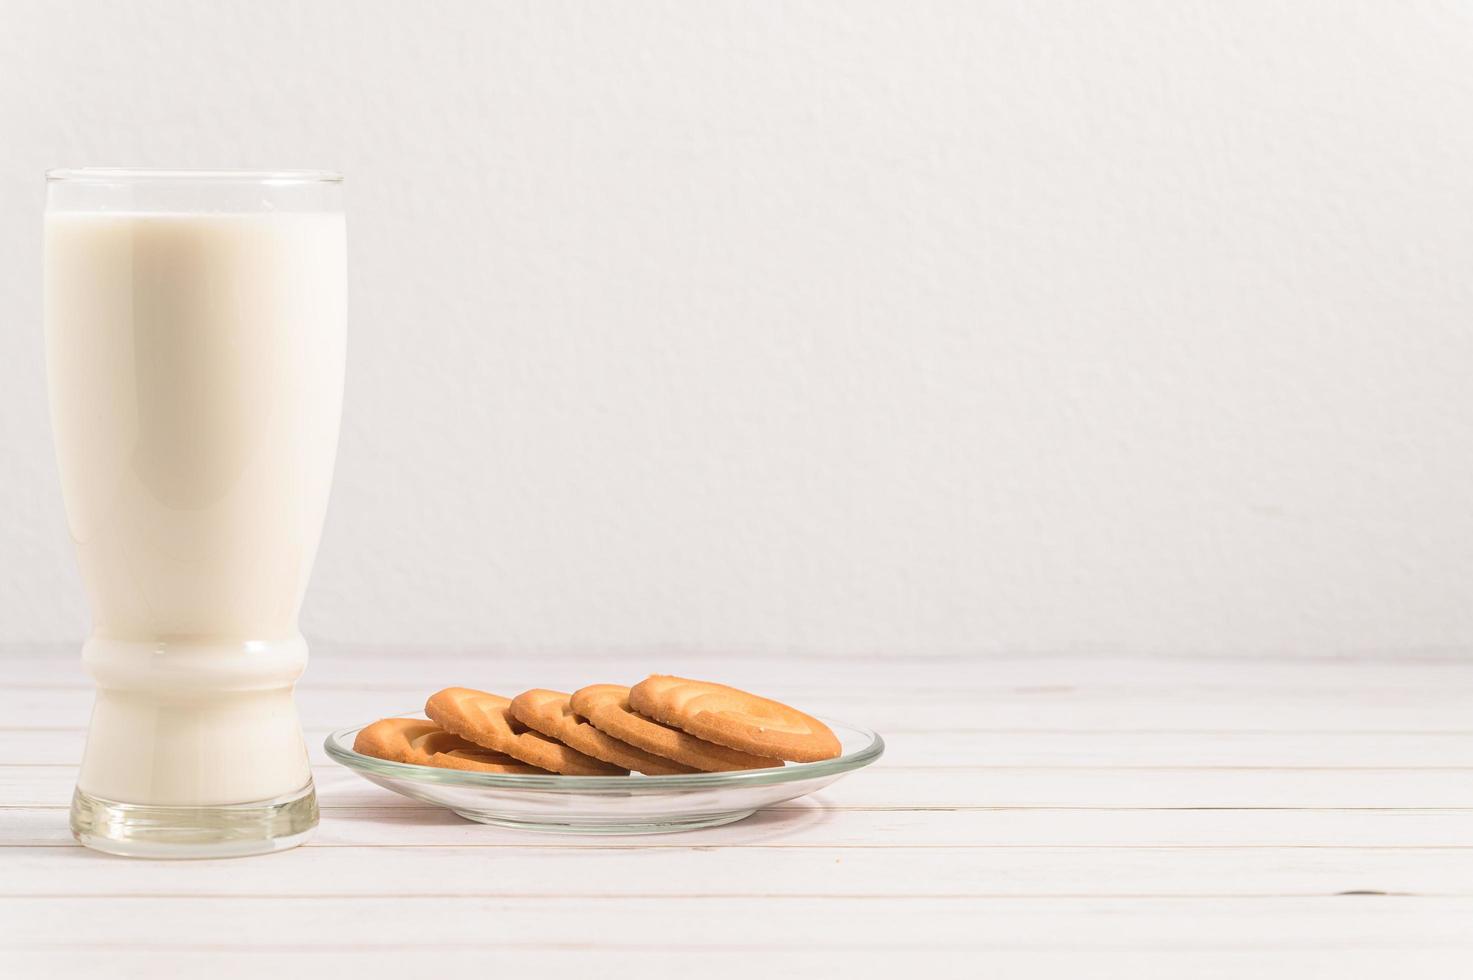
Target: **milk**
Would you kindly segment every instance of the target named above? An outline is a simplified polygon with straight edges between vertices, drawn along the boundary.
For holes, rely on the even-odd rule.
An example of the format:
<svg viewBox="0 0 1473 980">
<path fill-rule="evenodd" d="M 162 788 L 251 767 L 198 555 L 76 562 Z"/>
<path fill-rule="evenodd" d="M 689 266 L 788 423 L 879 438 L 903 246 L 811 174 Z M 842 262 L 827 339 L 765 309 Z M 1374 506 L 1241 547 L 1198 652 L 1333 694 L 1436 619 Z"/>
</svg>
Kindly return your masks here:
<svg viewBox="0 0 1473 980">
<path fill-rule="evenodd" d="M 340 413 L 346 320 L 345 229 L 341 213 L 108 213 L 53 211 L 45 219 L 46 335 L 52 414 L 64 500 L 94 621 L 83 659 L 100 687 L 78 788 L 104 800 L 159 805 L 206 805 L 266 800 L 301 789 L 311 779 L 290 692 L 307 659 L 296 624 L 328 501 Z"/>
</svg>

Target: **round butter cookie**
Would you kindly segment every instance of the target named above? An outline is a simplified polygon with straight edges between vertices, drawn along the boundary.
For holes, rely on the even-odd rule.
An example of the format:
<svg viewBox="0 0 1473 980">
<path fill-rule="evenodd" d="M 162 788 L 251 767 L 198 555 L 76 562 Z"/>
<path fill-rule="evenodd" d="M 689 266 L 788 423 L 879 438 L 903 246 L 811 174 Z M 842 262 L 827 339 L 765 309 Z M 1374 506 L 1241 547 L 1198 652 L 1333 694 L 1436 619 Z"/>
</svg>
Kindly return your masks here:
<svg viewBox="0 0 1473 980">
<path fill-rule="evenodd" d="M 602 684 L 585 687 L 571 695 L 571 707 L 575 713 L 586 718 L 595 728 L 645 751 L 703 771 L 731 771 L 782 766 L 782 761 L 749 754 L 716 744 L 642 716 L 631 710 L 629 702 L 629 688 L 619 685 Z"/>
<path fill-rule="evenodd" d="M 478 746 L 471 749 L 460 749 L 439 753 L 432 757 L 431 765 L 443 768 L 506 774 L 549 775 L 551 771 L 524 763 L 506 754 L 485 749 Z"/>
<path fill-rule="evenodd" d="M 449 732 L 438 730 L 410 739 L 410 754 L 423 757 L 414 760 L 421 764 L 442 768 L 509 774 L 547 774 L 549 771 L 522 762 L 511 756 L 485 748 Z"/>
<path fill-rule="evenodd" d="M 529 729 L 510 714 L 510 700 L 487 692 L 453 686 L 430 696 L 425 707 L 426 714 L 441 727 L 486 748 L 505 753 L 533 766 L 567 775 L 627 775 L 627 770 L 593 758 Z"/>
<path fill-rule="evenodd" d="M 375 722 L 361 729 L 355 737 L 353 748 L 358 753 L 390 761 L 412 764 L 420 764 L 419 753 L 411 749 L 411 741 L 442 732 L 440 727 L 433 722 L 421 719 L 397 718 L 386 718 Z"/>
<path fill-rule="evenodd" d="M 838 757 L 842 750 L 839 740 L 827 726 L 811 716 L 779 702 L 724 685 L 665 675 L 653 675 L 630 689 L 629 702 L 635 711 L 704 739 L 753 755 L 799 762 L 810 762 Z"/>
<path fill-rule="evenodd" d="M 650 775 L 684 774 L 700 771 L 692 767 L 649 753 L 599 730 L 572 710 L 570 694 L 546 689 L 534 689 L 522 693 L 512 700 L 510 709 L 513 716 L 527 726 L 547 736 L 558 740 L 578 751 L 608 763 Z"/>
<path fill-rule="evenodd" d="M 544 773 L 548 772 L 523 763 L 507 755 L 490 751 L 443 730 L 431 721 L 403 718 L 387 718 L 361 729 L 355 739 L 354 750 L 362 754 L 402 763 L 447 768 L 508 773 Z"/>
</svg>

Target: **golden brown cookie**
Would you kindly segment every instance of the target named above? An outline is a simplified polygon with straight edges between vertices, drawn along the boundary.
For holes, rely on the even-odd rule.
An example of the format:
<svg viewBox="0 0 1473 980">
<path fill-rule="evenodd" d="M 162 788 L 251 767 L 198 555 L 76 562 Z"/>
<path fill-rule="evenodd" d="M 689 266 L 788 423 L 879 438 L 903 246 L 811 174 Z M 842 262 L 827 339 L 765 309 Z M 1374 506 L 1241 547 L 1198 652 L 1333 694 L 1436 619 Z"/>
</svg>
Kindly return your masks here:
<svg viewBox="0 0 1473 980">
<path fill-rule="evenodd" d="M 554 774 L 550 771 L 524 763 L 509 755 L 477 746 L 467 749 L 458 749 L 434 754 L 429 764 L 441 768 L 508 774 L 543 775 Z"/>
<path fill-rule="evenodd" d="M 491 693 L 453 686 L 432 695 L 425 705 L 425 713 L 441 727 L 486 748 L 505 753 L 531 765 L 567 775 L 627 775 L 627 771 L 586 755 L 529 729 L 510 714 L 510 700 Z"/>
<path fill-rule="evenodd" d="M 724 685 L 664 675 L 653 675 L 630 689 L 630 704 L 637 712 L 700 737 L 750 754 L 799 762 L 821 761 L 841 755 L 840 741 L 826 725 L 811 716 L 779 702 Z"/>
<path fill-rule="evenodd" d="M 545 689 L 534 689 L 522 693 L 512 700 L 510 707 L 512 715 L 523 724 L 576 750 L 609 763 L 649 775 L 685 774 L 700 771 L 692 767 L 644 751 L 601 731 L 576 714 L 571 707 L 569 694 Z"/>
<path fill-rule="evenodd" d="M 411 741 L 441 732 L 440 727 L 433 722 L 421 719 L 399 718 L 387 718 L 374 722 L 360 730 L 355 738 L 353 749 L 360 754 L 402 763 L 419 764 L 418 753 L 411 749 Z"/>
<path fill-rule="evenodd" d="M 782 761 L 752 755 L 710 742 L 637 714 L 629 708 L 629 688 L 620 685 L 600 684 L 582 688 L 571 696 L 571 708 L 601 731 L 647 752 L 705 771 L 730 771 L 781 766 Z"/>
<path fill-rule="evenodd" d="M 506 755 L 490 751 L 442 729 L 432 721 L 406 718 L 387 718 L 374 723 L 361 730 L 355 739 L 354 750 L 362 754 L 400 763 L 479 771 L 532 774 L 549 772 L 526 764 Z"/>
<path fill-rule="evenodd" d="M 411 761 L 434 767 L 511 774 L 548 774 L 549 771 L 522 762 L 508 755 L 485 748 L 449 732 L 438 730 L 412 738 L 409 743 Z"/>
</svg>

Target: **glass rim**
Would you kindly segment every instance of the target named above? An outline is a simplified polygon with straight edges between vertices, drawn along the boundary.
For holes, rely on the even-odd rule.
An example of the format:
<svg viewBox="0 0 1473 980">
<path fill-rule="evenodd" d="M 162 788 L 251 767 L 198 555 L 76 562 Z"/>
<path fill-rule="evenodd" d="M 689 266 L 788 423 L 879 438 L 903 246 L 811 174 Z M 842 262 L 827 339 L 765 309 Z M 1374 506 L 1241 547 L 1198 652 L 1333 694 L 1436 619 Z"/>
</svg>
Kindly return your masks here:
<svg viewBox="0 0 1473 980">
<path fill-rule="evenodd" d="M 45 171 L 45 179 L 49 182 L 125 183 L 134 182 L 277 184 L 340 183 L 344 180 L 341 173 L 325 170 L 271 170 L 171 169 L 94 167 L 78 168 L 56 168 Z"/>
</svg>

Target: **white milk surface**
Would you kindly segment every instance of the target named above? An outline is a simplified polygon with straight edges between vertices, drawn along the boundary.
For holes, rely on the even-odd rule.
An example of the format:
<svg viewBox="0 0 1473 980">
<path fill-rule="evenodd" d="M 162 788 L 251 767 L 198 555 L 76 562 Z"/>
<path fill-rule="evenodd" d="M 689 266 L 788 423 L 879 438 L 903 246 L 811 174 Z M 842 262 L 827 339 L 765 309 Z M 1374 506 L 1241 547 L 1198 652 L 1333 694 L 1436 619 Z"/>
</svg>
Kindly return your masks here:
<svg viewBox="0 0 1473 980">
<path fill-rule="evenodd" d="M 328 501 L 341 405 L 346 323 L 345 227 L 342 215 L 329 213 L 209 214 L 55 212 L 47 216 L 45 234 L 46 335 L 53 421 L 64 497 L 94 620 L 85 660 L 100 686 L 80 787 L 97 796 L 127 802 L 185 805 L 260 800 L 294 791 L 309 779 L 289 689 L 307 657 L 296 624 Z"/>
</svg>

